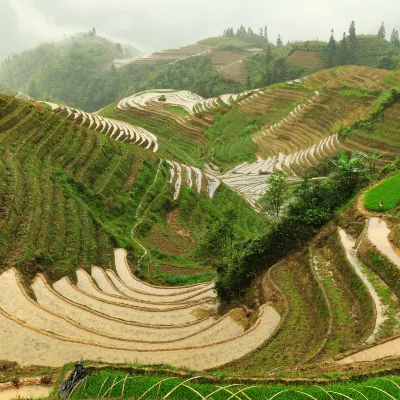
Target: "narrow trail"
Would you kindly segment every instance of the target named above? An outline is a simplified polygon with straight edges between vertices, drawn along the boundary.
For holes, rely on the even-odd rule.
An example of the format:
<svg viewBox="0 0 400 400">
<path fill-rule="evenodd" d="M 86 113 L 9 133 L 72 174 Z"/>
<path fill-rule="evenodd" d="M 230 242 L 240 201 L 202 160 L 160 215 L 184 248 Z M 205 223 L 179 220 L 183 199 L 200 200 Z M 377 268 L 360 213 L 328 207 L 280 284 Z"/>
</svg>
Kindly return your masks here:
<svg viewBox="0 0 400 400">
<path fill-rule="evenodd" d="M 376 290 L 368 278 L 365 274 L 362 266 L 356 254 L 355 241 L 346 231 L 341 228 L 338 228 L 340 238 L 342 245 L 346 252 L 347 259 L 353 267 L 360 278 L 367 288 L 374 302 L 376 311 L 376 317 L 375 326 L 372 334 L 367 338 L 366 342 L 370 343 L 374 341 L 381 325 L 385 322 L 387 318 L 386 313 L 386 308 Z"/>
</svg>

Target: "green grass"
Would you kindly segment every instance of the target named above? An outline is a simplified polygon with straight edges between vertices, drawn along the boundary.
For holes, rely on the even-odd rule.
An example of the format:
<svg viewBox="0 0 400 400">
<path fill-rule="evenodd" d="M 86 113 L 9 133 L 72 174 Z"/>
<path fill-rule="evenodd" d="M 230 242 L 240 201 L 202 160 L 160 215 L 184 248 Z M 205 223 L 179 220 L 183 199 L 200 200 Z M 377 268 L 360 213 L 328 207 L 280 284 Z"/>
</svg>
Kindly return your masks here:
<svg viewBox="0 0 400 400">
<path fill-rule="evenodd" d="M 226 114 L 218 115 L 215 120 L 213 126 L 206 130 L 205 133 L 209 139 L 209 152 L 208 159 L 224 167 L 232 167 L 246 161 L 256 161 L 255 154 L 257 150 L 257 146 L 252 140 L 252 134 L 258 131 L 263 125 L 263 121 L 262 117 L 258 117 L 250 116 L 236 109 L 232 109 Z"/>
<path fill-rule="evenodd" d="M 368 191 L 365 195 L 365 206 L 368 210 L 373 211 L 387 211 L 396 208 L 400 203 L 400 173 L 387 179 L 377 186 L 374 187 Z M 383 205 L 381 208 L 379 204 L 382 199 Z"/>
<path fill-rule="evenodd" d="M 90 375 L 87 380 L 77 387 L 71 397 L 72 399 L 91 398 L 151 399 L 190 400 L 199 400 L 206 398 L 217 400 L 225 400 L 233 398 L 256 400 L 270 399 L 275 395 L 277 399 L 295 400 L 309 398 L 320 400 L 347 398 L 357 400 L 362 399 L 375 400 L 387 398 L 397 398 L 400 393 L 399 385 L 400 379 L 396 376 L 390 376 L 383 378 L 374 378 L 359 382 L 338 383 L 324 386 L 317 384 L 309 386 L 276 384 L 264 385 L 260 384 L 250 385 L 233 385 L 226 383 L 213 384 L 202 382 L 201 378 L 186 380 L 174 377 L 149 376 L 143 375 L 137 376 L 114 370 L 105 370 Z M 221 387 L 226 389 L 217 390 Z M 358 393 L 362 393 L 364 397 Z"/>
<path fill-rule="evenodd" d="M 166 109 L 174 112 L 179 114 L 183 116 L 188 116 L 190 115 L 189 112 L 182 107 L 169 105 L 164 105 L 164 109 L 165 107 Z"/>
</svg>

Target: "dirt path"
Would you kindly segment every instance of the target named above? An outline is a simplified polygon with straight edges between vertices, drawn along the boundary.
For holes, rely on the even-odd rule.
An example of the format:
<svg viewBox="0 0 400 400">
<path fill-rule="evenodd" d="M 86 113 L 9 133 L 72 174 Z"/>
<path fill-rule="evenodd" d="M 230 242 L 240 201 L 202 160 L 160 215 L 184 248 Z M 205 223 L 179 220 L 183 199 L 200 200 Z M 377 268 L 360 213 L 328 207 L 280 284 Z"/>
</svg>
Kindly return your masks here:
<svg viewBox="0 0 400 400">
<path fill-rule="evenodd" d="M 379 328 L 387 318 L 385 314 L 386 309 L 382 301 L 374 287 L 364 272 L 360 262 L 356 255 L 355 242 L 353 238 L 349 235 L 342 229 L 338 228 L 341 241 L 342 245 L 345 249 L 347 258 L 355 270 L 357 274 L 363 282 L 367 288 L 374 302 L 376 311 L 376 318 L 374 330 L 373 332 L 367 340 L 367 342 L 372 342 L 375 338 L 379 330 Z"/>
</svg>

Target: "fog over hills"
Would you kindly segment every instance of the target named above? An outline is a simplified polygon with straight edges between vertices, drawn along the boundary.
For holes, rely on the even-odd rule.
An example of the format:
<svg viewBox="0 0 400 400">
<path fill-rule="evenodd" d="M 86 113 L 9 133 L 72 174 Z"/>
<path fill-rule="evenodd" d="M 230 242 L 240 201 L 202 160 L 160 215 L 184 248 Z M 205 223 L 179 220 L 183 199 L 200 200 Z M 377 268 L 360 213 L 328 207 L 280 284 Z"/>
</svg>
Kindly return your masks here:
<svg viewBox="0 0 400 400">
<path fill-rule="evenodd" d="M 254 30 L 267 24 L 270 38 L 274 42 L 279 32 L 285 42 L 289 40 L 328 39 L 331 27 L 339 38 L 343 31 L 347 31 L 350 21 L 354 19 L 360 32 L 369 33 L 376 33 L 382 20 L 385 21 L 388 36 L 393 28 L 400 29 L 396 16 L 400 13 L 400 3 L 395 0 L 383 0 L 379 4 L 357 0 L 350 2 L 342 0 L 337 1 L 329 0 L 322 2 L 315 0 L 306 0 L 301 3 L 291 0 L 280 3 L 263 0 L 251 0 L 244 2 L 237 0 L 205 0 L 201 2 L 190 0 L 168 0 L 168 8 L 163 0 L 138 0 L 134 1 L 122 0 L 107 1 L 103 0 L 57 0 L 1 0 L 0 27 L 1 38 L 7 37 L 0 44 L 0 61 L 13 52 L 17 53 L 37 45 L 43 41 L 56 40 L 73 33 L 85 31 L 94 26 L 99 34 L 121 42 L 128 43 L 144 51 L 151 51 L 171 47 L 177 47 L 192 43 L 202 38 L 219 35 L 225 26 L 251 26 Z"/>
</svg>

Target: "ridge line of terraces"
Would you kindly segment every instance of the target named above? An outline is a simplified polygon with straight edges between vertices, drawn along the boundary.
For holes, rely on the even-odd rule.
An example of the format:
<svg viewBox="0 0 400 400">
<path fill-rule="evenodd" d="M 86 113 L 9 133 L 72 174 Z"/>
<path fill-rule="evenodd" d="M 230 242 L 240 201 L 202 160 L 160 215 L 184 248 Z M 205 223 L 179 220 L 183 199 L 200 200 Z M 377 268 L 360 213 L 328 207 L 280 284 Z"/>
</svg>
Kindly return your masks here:
<svg viewBox="0 0 400 400">
<path fill-rule="evenodd" d="M 155 152 L 158 150 L 158 144 L 157 137 L 152 133 L 141 127 L 131 125 L 130 123 L 101 116 L 95 113 L 88 113 L 82 110 L 72 108 L 68 106 L 55 104 L 50 102 L 40 101 L 40 103 L 44 103 L 50 106 L 53 111 L 65 115 L 65 118 L 90 129 L 110 137 L 116 140 L 124 142 L 132 142 L 146 149 Z"/>
</svg>

